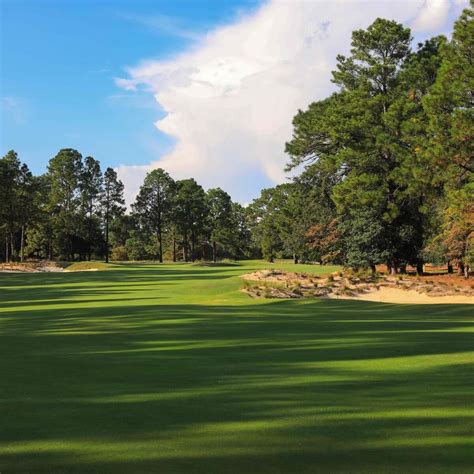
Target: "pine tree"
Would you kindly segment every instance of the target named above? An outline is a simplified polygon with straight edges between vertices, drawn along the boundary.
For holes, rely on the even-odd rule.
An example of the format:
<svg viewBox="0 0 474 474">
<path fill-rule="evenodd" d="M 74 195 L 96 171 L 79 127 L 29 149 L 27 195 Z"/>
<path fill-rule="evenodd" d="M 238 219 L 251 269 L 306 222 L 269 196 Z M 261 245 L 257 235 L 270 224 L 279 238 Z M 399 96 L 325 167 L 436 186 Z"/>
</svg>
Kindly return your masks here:
<svg viewBox="0 0 474 474">
<path fill-rule="evenodd" d="M 474 117 L 473 108 L 474 86 L 474 2 L 471 2 L 471 7 L 464 10 L 454 27 L 452 40 L 442 48 L 442 63 L 435 84 L 423 101 L 428 114 L 430 138 L 428 143 L 431 168 L 435 170 L 433 185 L 443 189 L 443 205 L 438 208 L 441 214 L 442 225 L 435 240 L 442 241 L 446 252 L 446 260 L 458 264 L 459 272 L 469 276 L 469 269 L 473 264 L 472 249 L 474 245 L 473 219 L 474 173 Z"/>
<path fill-rule="evenodd" d="M 194 261 L 196 257 L 196 245 L 199 237 L 205 228 L 207 212 L 206 195 L 203 189 L 193 178 L 182 180 L 176 182 L 177 191 L 175 196 L 173 217 L 182 237 L 183 253 L 183 257 L 185 261 L 189 260 Z"/>
<path fill-rule="evenodd" d="M 109 227 L 112 220 L 121 215 L 124 211 L 124 203 L 123 192 L 124 188 L 122 182 L 117 178 L 117 174 L 113 168 L 108 167 L 104 173 L 103 186 L 100 202 L 103 219 L 105 238 L 105 262 L 108 263 L 110 250 L 109 249 Z"/>
<path fill-rule="evenodd" d="M 80 231 L 78 227 L 80 202 L 80 191 L 79 187 L 82 170 L 82 156 L 77 150 L 71 149 L 62 149 L 55 157 L 50 160 L 48 167 L 48 173 L 50 182 L 49 205 L 49 211 L 51 215 L 53 231 L 54 245 L 61 256 L 73 260 Z"/>
<path fill-rule="evenodd" d="M 231 198 L 226 192 L 219 188 L 209 189 L 206 194 L 207 207 L 208 211 L 208 222 L 210 238 L 212 250 L 212 258 L 213 262 L 217 261 L 218 244 L 222 249 L 230 249 L 232 242 L 234 233 L 234 229 L 232 225 L 232 203 Z"/>
<path fill-rule="evenodd" d="M 144 183 L 140 188 L 133 207 L 134 212 L 144 227 L 156 235 L 158 246 L 158 259 L 161 264 L 163 261 L 163 232 L 170 219 L 171 213 L 171 205 L 175 190 L 175 183 L 169 175 L 162 169 L 158 168 L 148 173 L 145 178 Z"/>
<path fill-rule="evenodd" d="M 100 167 L 100 162 L 89 156 L 84 159 L 84 163 L 81 175 L 80 183 L 80 187 L 82 206 L 86 215 L 87 223 L 87 256 L 89 261 L 91 260 L 94 220 L 98 217 L 97 213 L 99 205 L 99 199 L 101 191 L 103 177 Z"/>
</svg>

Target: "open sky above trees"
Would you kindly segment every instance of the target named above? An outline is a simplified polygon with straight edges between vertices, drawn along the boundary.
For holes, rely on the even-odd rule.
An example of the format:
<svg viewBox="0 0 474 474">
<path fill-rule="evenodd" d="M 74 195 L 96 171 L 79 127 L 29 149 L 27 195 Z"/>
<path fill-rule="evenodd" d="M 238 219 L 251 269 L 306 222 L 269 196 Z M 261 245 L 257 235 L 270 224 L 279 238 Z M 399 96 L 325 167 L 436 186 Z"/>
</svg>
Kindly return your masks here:
<svg viewBox="0 0 474 474">
<path fill-rule="evenodd" d="M 336 54 L 348 54 L 352 30 L 367 27 L 378 17 L 396 20 L 412 29 L 413 44 L 439 34 L 450 34 L 453 21 L 468 2 L 461 0 L 361 1 L 357 2 L 311 1 L 299 2 L 239 0 L 225 1 L 118 1 L 114 2 L 6 0 L 2 2 L 1 23 L 2 49 L 0 155 L 14 148 L 35 174 L 46 172 L 48 161 L 62 148 L 73 148 L 100 161 L 103 167 L 114 167 L 125 186 L 125 199 L 131 204 L 146 173 L 153 167 L 162 167 L 176 179 L 194 178 L 206 188 L 222 187 L 237 201 L 245 205 L 258 195 L 262 189 L 285 181 L 285 163 L 284 142 L 291 137 L 291 119 L 297 109 L 328 96 L 336 87 L 331 82 L 331 70 L 336 66 Z"/>
</svg>

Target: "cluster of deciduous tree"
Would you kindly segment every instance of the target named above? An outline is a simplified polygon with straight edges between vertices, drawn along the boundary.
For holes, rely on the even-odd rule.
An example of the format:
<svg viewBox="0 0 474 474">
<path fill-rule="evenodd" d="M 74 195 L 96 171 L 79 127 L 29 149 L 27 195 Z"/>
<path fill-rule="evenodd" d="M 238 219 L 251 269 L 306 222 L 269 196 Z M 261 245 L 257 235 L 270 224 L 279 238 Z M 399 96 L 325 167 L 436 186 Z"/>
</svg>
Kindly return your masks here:
<svg viewBox="0 0 474 474">
<path fill-rule="evenodd" d="M 33 176 L 26 164 L 22 164 L 13 150 L 0 160 L 0 234 L 4 243 L 0 251 L 4 261 L 22 260 L 27 257 L 70 260 L 98 258 L 122 260 L 156 259 L 162 262 L 165 256 L 171 260 L 193 260 L 203 258 L 215 260 L 219 257 L 244 258 L 253 253 L 244 208 L 231 200 L 230 196 L 219 188 L 206 191 L 193 179 L 174 181 L 163 169 L 156 169 L 147 174 L 129 214 L 125 213 L 122 184 L 117 178 L 116 172 L 110 167 L 102 174 L 100 163 L 92 157 L 83 158 L 77 150 L 63 148 L 49 163 L 47 174 L 37 177 Z"/>
<path fill-rule="evenodd" d="M 416 266 L 421 272 L 424 260 L 456 266 L 467 275 L 473 262 L 474 196 L 473 169 L 474 139 L 474 30 L 472 3 L 456 22 L 451 40 L 438 36 L 425 42 L 412 52 L 410 30 L 393 21 L 378 19 L 366 30 L 353 31 L 351 55 L 337 57 L 337 68 L 331 75 L 339 90 L 326 99 L 310 104 L 307 110 L 299 111 L 293 120 L 294 132 L 285 149 L 291 158 L 287 170 L 301 170 L 301 174 L 290 184 L 264 190 L 251 206 L 256 224 L 253 234 L 267 259 L 283 253 L 299 259 L 343 263 L 348 266 L 374 268 L 376 264 L 386 263 L 392 272 L 403 271 L 407 265 Z"/>
</svg>

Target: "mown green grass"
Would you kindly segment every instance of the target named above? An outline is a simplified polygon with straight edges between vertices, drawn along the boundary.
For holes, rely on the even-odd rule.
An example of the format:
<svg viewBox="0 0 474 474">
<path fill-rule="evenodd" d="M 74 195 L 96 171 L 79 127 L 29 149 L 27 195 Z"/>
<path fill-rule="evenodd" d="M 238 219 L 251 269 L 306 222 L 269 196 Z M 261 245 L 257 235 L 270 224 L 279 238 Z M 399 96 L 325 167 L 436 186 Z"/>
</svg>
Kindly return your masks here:
<svg viewBox="0 0 474 474">
<path fill-rule="evenodd" d="M 115 264 L 102 272 L 0 275 L 0 470 L 2 474 L 19 473 L 128 473 L 471 473 L 474 468 L 474 343 L 472 307 L 440 305 L 415 306 L 334 300 L 289 301 L 253 300 L 241 292 L 241 274 L 269 266 L 259 261 L 238 265 L 209 266 L 158 264 Z M 317 266 L 298 266 L 298 271 L 335 271 Z M 274 267 L 294 269 L 292 264 L 278 263 Z"/>
</svg>

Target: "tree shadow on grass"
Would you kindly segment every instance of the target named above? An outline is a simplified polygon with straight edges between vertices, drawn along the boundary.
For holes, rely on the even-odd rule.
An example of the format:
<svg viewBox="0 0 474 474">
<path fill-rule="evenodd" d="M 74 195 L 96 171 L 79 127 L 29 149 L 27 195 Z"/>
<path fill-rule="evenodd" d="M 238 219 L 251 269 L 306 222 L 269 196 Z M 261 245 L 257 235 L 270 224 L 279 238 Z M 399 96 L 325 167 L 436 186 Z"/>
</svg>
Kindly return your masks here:
<svg viewBox="0 0 474 474">
<path fill-rule="evenodd" d="M 107 304 L 100 292 L 83 288 L 89 307 L 60 308 L 58 304 L 33 310 L 5 306 L 1 312 L 0 357 L 2 380 L 0 387 L 0 468 L 1 472 L 38 473 L 144 473 L 337 472 L 468 472 L 472 467 L 473 388 L 472 321 L 471 306 L 397 305 L 348 301 L 278 301 L 265 304 L 219 305 L 166 304 L 155 296 L 139 305 L 118 299 Z M 58 299 L 71 297 L 60 288 L 48 288 Z"/>
<path fill-rule="evenodd" d="M 63 304 L 67 298 L 94 297 L 100 293 L 109 295 L 131 293 L 139 290 L 158 291 L 165 285 L 181 285 L 188 282 L 203 281 L 224 280 L 235 276 L 235 274 L 218 270 L 187 268 L 182 270 L 164 266 L 157 266 L 153 269 L 148 270 L 146 266 L 140 267 L 139 271 L 112 270 L 105 272 L 91 272 L 63 274 L 4 274 L 0 275 L 0 309 L 11 307 L 11 303 L 18 302 L 24 304 L 38 300 L 60 300 Z"/>
<path fill-rule="evenodd" d="M 2 372 L 10 383 L 3 389 L 2 400 L 6 415 L 1 439 L 12 446 L 0 459 L 6 471 L 16 466 L 15 472 L 107 472 L 237 472 L 237 466 L 256 472 L 309 472 L 316 465 L 324 472 L 346 472 L 351 465 L 354 472 L 381 472 L 389 463 L 391 472 L 424 472 L 455 472 L 467 467 L 471 459 L 468 447 L 469 406 L 473 396 L 468 383 L 473 361 L 466 355 L 472 348 L 467 308 L 458 307 L 457 318 L 443 308 L 411 307 L 401 312 L 398 306 L 326 301 L 312 304 L 280 302 L 262 306 L 223 307 L 191 305 L 132 306 L 96 308 L 92 315 L 84 310 L 52 310 L 42 323 L 24 313 L 21 331 L 14 330 L 18 320 L 6 320 L 6 366 Z M 19 357 L 8 356 L 21 346 Z"/>
</svg>

